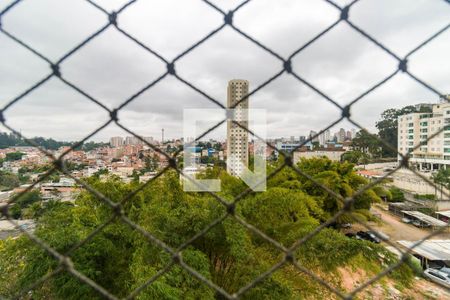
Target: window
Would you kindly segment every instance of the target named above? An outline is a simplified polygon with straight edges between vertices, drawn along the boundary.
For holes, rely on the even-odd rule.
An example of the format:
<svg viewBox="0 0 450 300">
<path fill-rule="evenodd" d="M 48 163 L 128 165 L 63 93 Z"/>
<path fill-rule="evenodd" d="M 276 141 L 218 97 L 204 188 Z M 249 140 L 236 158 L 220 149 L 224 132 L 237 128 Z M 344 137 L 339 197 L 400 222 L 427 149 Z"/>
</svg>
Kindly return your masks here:
<svg viewBox="0 0 450 300">
<path fill-rule="evenodd" d="M 430 270 L 429 274 L 440 279 L 445 281 L 446 280 L 445 277 L 435 272 L 431 271 Z"/>
<path fill-rule="evenodd" d="M 428 122 L 420 122 L 420 126 L 428 126 Z M 412 124 L 412 123 L 411 122 L 411 124 Z"/>
<path fill-rule="evenodd" d="M 414 125 L 414 123 L 408 123 L 408 127 L 413 127 Z"/>
<path fill-rule="evenodd" d="M 410 134 L 414 132 L 414 130 L 413 129 L 409 129 L 408 132 Z"/>
</svg>

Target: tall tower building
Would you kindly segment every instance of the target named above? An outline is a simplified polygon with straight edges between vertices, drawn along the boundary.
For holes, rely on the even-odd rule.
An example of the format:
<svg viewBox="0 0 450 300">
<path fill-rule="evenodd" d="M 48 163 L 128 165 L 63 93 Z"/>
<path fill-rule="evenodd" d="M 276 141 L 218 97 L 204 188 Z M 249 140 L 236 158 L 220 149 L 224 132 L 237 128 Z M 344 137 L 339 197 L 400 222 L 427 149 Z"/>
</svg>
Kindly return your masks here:
<svg viewBox="0 0 450 300">
<path fill-rule="evenodd" d="M 248 132 L 232 122 L 230 119 L 227 122 L 227 172 L 234 176 L 240 176 L 243 172 L 243 166 L 248 167 Z M 249 86 L 249 82 L 246 80 L 236 80 L 238 79 L 229 81 L 228 86 L 227 103 L 227 107 L 231 109 L 234 108 L 234 120 L 246 128 L 248 128 L 248 98 L 236 105 L 244 96 L 248 94 Z M 231 157 L 235 158 L 232 161 Z"/>
<path fill-rule="evenodd" d="M 338 133 L 338 137 L 337 135 L 338 139 L 337 142 L 341 143 L 345 141 L 346 133 L 345 129 L 341 128 L 340 129 Z"/>
<path fill-rule="evenodd" d="M 331 134 L 329 129 L 327 129 L 324 133 L 325 142 L 327 142 L 331 140 Z"/>
</svg>

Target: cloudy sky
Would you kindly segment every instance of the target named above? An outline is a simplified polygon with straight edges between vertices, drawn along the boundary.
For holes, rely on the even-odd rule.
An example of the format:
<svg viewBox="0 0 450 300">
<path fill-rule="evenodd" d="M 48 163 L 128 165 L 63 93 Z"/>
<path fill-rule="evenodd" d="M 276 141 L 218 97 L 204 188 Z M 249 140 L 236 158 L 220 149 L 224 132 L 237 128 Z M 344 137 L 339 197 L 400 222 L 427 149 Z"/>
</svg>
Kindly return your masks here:
<svg viewBox="0 0 450 300">
<path fill-rule="evenodd" d="M 342 23 L 293 58 L 292 65 L 297 73 L 341 105 L 348 103 L 395 70 L 399 63 L 346 24 Z M 110 27 L 61 64 L 61 75 L 112 110 L 166 71 L 165 64 L 119 32 L 114 27 Z M 225 105 L 227 80 L 236 78 L 249 80 L 252 90 L 281 70 L 282 63 L 277 59 L 227 27 L 175 63 L 177 74 Z M 41 53 L 52 61 L 56 61 L 107 22 L 107 16 L 84 0 L 24 0 L 2 17 L 3 28 Z M 120 27 L 169 61 L 222 24 L 223 16 L 200 0 L 140 0 L 126 8 L 117 19 Z M 27 136 L 43 136 L 63 140 L 76 140 L 86 136 L 110 117 L 107 112 L 56 78 L 52 78 L 4 112 L 7 123 Z M 314 0 L 253 0 L 238 11 L 233 19 L 235 26 L 285 58 L 339 18 L 339 11 L 324 1 Z M 450 22 L 450 5 L 443 0 L 361 0 L 350 9 L 351 20 L 399 56 L 403 56 Z M 305 135 L 311 130 L 319 130 L 340 117 L 340 111 L 321 96 L 288 74 L 283 75 L 250 97 L 250 107 L 267 109 L 268 137 Z M 182 136 L 182 117 L 184 108 L 219 108 L 206 98 L 171 76 L 166 78 L 138 97 L 120 111 L 119 118 L 123 125 L 141 135 L 159 138 L 162 127 L 169 138 Z M 28 88 L 49 74 L 49 64 L 0 32 L 0 103 L 2 107 Z M 437 96 L 404 74 L 399 75 L 351 107 L 354 119 L 375 133 L 374 124 L 384 109 L 425 102 L 438 102 Z M 450 93 L 450 29 L 409 58 L 409 70 L 442 93 Z M 115 125 L 111 125 L 92 138 L 97 141 L 105 141 L 114 135 L 128 135 Z M 108 11 L 118 10 L 126 1 L 97 0 L 98 4 Z M 217 1 L 210 1 L 225 11 L 235 8 L 241 1 Z M 349 129 L 355 126 L 343 121 L 332 132 L 341 127 Z M 222 127 L 210 137 L 222 137 L 226 132 Z M 13 1 L 1 0 L 0 10 Z M 344 6 L 348 1 L 342 0 L 335 2 Z"/>
</svg>

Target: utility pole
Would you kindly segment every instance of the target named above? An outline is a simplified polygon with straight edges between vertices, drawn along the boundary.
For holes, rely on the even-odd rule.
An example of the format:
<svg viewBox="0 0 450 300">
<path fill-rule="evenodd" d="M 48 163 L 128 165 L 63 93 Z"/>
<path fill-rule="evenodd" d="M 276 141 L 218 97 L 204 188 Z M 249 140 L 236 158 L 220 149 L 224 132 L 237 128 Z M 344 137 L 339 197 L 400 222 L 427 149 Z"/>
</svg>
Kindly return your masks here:
<svg viewBox="0 0 450 300">
<path fill-rule="evenodd" d="M 164 142 L 164 128 L 162 128 L 162 132 L 161 141 L 162 145 Z"/>
</svg>

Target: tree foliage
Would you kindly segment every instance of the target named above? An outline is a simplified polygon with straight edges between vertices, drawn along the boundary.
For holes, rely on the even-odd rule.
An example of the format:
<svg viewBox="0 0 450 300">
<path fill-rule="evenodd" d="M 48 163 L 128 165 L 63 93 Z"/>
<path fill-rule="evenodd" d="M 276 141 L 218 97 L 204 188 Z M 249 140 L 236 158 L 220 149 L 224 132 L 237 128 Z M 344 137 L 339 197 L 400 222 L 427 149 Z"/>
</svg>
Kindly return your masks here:
<svg viewBox="0 0 450 300">
<path fill-rule="evenodd" d="M 378 130 L 378 136 L 388 144 L 392 147 L 387 147 L 384 145 L 382 145 L 383 156 L 395 157 L 398 143 L 398 118 L 399 116 L 415 112 L 418 110 L 413 106 L 405 106 L 404 108 L 398 109 L 391 108 L 384 111 L 381 115 L 381 120 L 375 123 Z"/>
<path fill-rule="evenodd" d="M 20 185 L 20 180 L 18 176 L 12 173 L 4 171 L 0 171 L 0 186 L 1 190 L 10 190 Z"/>
<path fill-rule="evenodd" d="M 37 210 L 40 205 L 38 202 L 42 201 L 41 195 L 38 190 L 31 190 L 31 191 L 19 194 L 13 198 L 9 211 L 10 216 L 15 219 L 19 219 L 23 216 L 23 211 L 28 208 L 34 204 L 38 204 L 32 209 Z M 29 217 L 33 218 L 35 216 L 30 212 L 28 213 Z"/>
<path fill-rule="evenodd" d="M 0 136 L 0 149 L 11 147 L 20 146 L 32 146 L 28 142 L 12 133 L 10 134 L 1 131 Z M 75 142 L 57 141 L 51 138 L 36 137 L 29 139 L 29 140 L 41 147 L 51 150 L 56 150 L 63 146 L 70 146 L 75 144 Z M 107 143 L 88 141 L 76 149 L 83 149 L 81 150 L 89 151 L 99 147 L 103 147 L 109 144 Z"/>
<path fill-rule="evenodd" d="M 450 168 L 442 168 L 432 175 L 433 182 L 437 184 L 440 188 L 440 198 L 443 199 L 443 188 L 445 188 L 450 191 Z"/>
<path fill-rule="evenodd" d="M 352 150 L 354 151 L 347 151 L 341 156 L 341 160 L 344 161 L 355 164 L 362 164 L 364 165 L 368 163 L 369 161 L 369 156 L 365 153 L 361 151 L 357 150 Z"/>
<path fill-rule="evenodd" d="M 381 156 L 382 143 L 378 140 L 377 136 L 374 135 L 369 133 L 365 130 L 360 130 L 360 131 L 356 133 L 355 137 L 352 140 L 352 145 L 353 149 L 370 156 L 374 158 L 377 158 Z"/>
<path fill-rule="evenodd" d="M 402 202 L 405 200 L 405 196 L 403 191 L 400 189 L 395 187 L 391 187 L 389 190 L 389 191 L 391 194 L 391 202 Z"/>
<path fill-rule="evenodd" d="M 5 161 L 14 161 L 21 160 L 22 158 L 25 154 L 21 152 L 17 151 L 16 152 L 12 152 L 6 153 L 5 157 Z"/>
<path fill-rule="evenodd" d="M 119 217 L 113 218 L 113 210 L 103 201 L 87 191 L 82 191 L 73 205 L 52 205 L 40 216 L 35 234 L 58 252 L 66 253 L 105 222 L 111 221 L 91 239 L 70 253 L 74 268 L 118 297 L 126 296 L 168 266 L 168 271 L 138 293 L 137 299 L 221 299 L 220 295 L 198 280 L 177 264 L 171 265 L 172 256 L 146 236 L 135 230 Z M 169 171 L 144 187 L 123 204 L 123 211 L 127 218 L 172 249 L 179 249 L 184 263 L 228 292 L 234 293 L 276 264 L 283 256 L 273 245 L 250 231 L 230 215 L 211 227 L 206 234 L 192 238 L 226 213 L 224 206 L 208 193 L 187 193 L 183 191 L 177 172 Z M 342 203 L 290 169 L 286 168 L 271 178 L 266 192 L 249 194 L 238 201 L 234 213 L 273 239 L 288 247 L 306 235 L 340 208 Z M 374 265 L 395 263 L 395 257 L 380 246 L 348 238 L 336 230 L 326 228 L 300 246 L 294 254 L 297 260 L 306 267 L 319 272 L 331 272 L 359 257 L 367 264 Z M 13 240 L 0 241 L 0 295 L 10 297 L 58 267 L 58 262 L 44 250 L 23 236 Z M 305 276 L 293 271 L 292 267 L 286 265 L 242 295 L 244 299 L 296 299 L 314 295 L 328 295 L 328 291 Z M 326 159 L 301 160 L 298 165 L 300 169 L 343 197 L 352 196 L 366 181 L 354 173 L 352 164 L 332 162 Z M 68 273 L 64 271 L 53 276 L 32 291 L 32 299 L 101 299 L 97 292 Z M 113 177 L 103 182 L 95 175 L 87 180 L 89 185 L 117 203 L 138 188 L 138 182 L 126 184 Z M 221 197 L 230 201 L 246 189 L 245 183 L 218 168 L 211 168 L 202 177 L 221 178 L 222 185 Z M 377 196 L 371 189 L 354 200 L 354 211 L 366 211 Z M 412 277 L 410 270 L 402 267 L 392 275 L 402 272 Z"/>
</svg>

